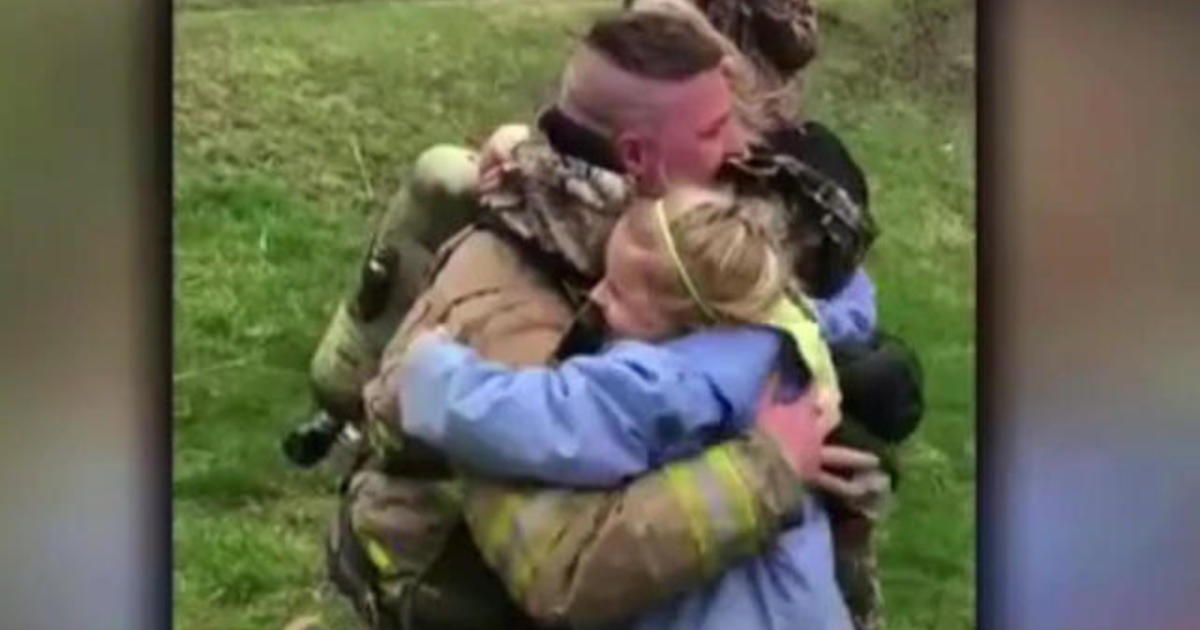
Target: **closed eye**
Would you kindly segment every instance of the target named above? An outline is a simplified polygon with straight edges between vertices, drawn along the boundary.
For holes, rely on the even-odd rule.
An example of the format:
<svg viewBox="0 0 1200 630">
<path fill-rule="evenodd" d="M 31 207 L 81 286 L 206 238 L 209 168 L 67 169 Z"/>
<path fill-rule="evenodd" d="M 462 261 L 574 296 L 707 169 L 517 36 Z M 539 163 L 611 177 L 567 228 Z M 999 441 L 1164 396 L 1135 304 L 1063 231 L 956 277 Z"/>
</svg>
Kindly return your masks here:
<svg viewBox="0 0 1200 630">
<path fill-rule="evenodd" d="M 717 119 L 711 124 L 701 130 L 700 137 L 704 139 L 711 139 L 717 137 L 728 123 L 730 117 L 730 113 L 726 112 Z"/>
<path fill-rule="evenodd" d="M 622 300 L 624 293 L 618 288 L 617 284 L 609 280 L 605 280 L 604 285 L 605 291 L 611 299 L 619 301 Z"/>
</svg>

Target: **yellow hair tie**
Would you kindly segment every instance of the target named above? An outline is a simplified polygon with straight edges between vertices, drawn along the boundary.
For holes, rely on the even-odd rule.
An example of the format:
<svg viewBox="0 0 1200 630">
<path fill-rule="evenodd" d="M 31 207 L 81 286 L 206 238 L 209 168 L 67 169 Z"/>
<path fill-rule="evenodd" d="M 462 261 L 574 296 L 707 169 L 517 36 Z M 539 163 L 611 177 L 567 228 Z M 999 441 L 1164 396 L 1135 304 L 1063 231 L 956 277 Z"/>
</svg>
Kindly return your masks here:
<svg viewBox="0 0 1200 630">
<path fill-rule="evenodd" d="M 678 253 L 670 231 L 663 201 L 660 199 L 656 202 L 654 210 L 670 257 L 681 280 L 693 301 L 699 308 L 705 317 L 712 323 L 718 322 L 718 318 L 712 308 L 704 301 L 685 268 L 682 260 Z"/>
</svg>

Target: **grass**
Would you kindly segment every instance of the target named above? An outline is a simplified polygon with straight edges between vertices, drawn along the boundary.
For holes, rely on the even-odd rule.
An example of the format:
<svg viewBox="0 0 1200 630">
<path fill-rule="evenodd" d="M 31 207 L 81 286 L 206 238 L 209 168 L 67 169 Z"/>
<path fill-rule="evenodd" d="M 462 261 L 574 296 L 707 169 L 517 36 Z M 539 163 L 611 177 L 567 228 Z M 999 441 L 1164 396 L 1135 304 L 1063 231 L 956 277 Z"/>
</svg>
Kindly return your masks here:
<svg viewBox="0 0 1200 630">
<path fill-rule="evenodd" d="M 326 470 L 295 471 L 278 455 L 278 438 L 309 406 L 306 363 L 338 299 L 349 286 L 376 212 L 420 150 L 437 142 L 470 142 L 503 121 L 528 119 L 550 92 L 570 37 L 596 10 L 594 3 L 338 3 L 295 8 L 295 2 L 231 12 L 221 6 L 271 3 L 197 0 L 176 13 L 175 122 L 176 339 L 175 358 L 175 626 L 185 630 L 278 628 L 291 617 L 316 611 L 337 628 L 354 628 L 348 608 L 321 586 L 321 539 L 333 505 L 334 480 Z M 884 233 L 868 264 L 878 285 L 882 321 L 916 345 L 926 364 L 929 414 L 906 454 L 899 506 L 881 531 L 881 557 L 891 628 L 962 628 L 974 626 L 974 245 L 972 101 L 961 78 L 930 81 L 880 57 L 879 45 L 894 39 L 899 10 L 864 0 L 844 0 L 827 7 L 823 56 L 806 87 L 809 110 L 839 132 L 866 169 Z"/>
</svg>

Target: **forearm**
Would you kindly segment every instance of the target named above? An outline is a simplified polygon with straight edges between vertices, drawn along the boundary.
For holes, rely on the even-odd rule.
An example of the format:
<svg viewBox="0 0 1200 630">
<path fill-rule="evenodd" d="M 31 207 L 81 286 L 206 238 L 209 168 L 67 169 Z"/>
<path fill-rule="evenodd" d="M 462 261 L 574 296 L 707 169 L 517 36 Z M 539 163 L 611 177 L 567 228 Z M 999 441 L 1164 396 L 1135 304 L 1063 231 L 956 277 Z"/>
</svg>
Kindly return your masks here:
<svg viewBox="0 0 1200 630">
<path fill-rule="evenodd" d="M 435 446 L 453 460 L 476 473 L 508 479 L 533 479 L 560 485 L 609 487 L 650 467 L 650 453 L 644 436 L 620 397 L 611 396 L 586 370 L 537 368 L 517 369 L 484 360 L 468 348 L 448 340 L 430 338 L 417 344 L 406 359 L 400 393 L 404 431 Z"/>
<path fill-rule="evenodd" d="M 619 491 L 590 493 L 470 484 L 466 513 L 486 560 L 497 569 L 518 602 L 540 622 L 584 626 L 616 621 L 644 611 L 710 579 L 732 565 L 759 554 L 799 508 L 804 490 L 772 442 L 755 432 L 708 449 L 702 456 L 678 462 L 634 481 Z"/>
<path fill-rule="evenodd" d="M 400 394 L 405 430 L 437 447 L 475 472 L 501 477 L 534 479 L 558 485 L 613 486 L 660 463 L 668 453 L 694 452 L 717 435 L 732 434 L 737 426 L 733 419 L 749 417 L 778 342 L 774 335 L 760 331 L 735 331 L 691 336 L 663 346 L 631 341 L 621 342 L 596 355 L 575 357 L 553 368 L 537 367 L 519 369 L 483 359 L 468 347 L 432 335 L 417 342 L 406 360 Z M 757 352 L 730 366 L 726 351 L 738 341 Z M 722 355 L 719 362 L 706 354 Z"/>
</svg>

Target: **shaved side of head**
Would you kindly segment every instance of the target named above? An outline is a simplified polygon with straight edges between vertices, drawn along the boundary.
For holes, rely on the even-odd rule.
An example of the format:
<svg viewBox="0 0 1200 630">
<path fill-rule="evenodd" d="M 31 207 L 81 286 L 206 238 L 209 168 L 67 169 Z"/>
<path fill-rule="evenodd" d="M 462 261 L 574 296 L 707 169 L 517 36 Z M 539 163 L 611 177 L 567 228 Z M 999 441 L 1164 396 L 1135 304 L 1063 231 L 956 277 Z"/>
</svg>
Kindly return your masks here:
<svg viewBox="0 0 1200 630">
<path fill-rule="evenodd" d="M 572 55 L 564 75 L 558 105 L 570 117 L 608 138 L 622 130 L 641 129 L 659 124 L 679 99 L 687 95 L 689 85 L 719 71 L 717 67 L 684 80 L 664 80 L 642 77 L 620 68 L 606 57 L 584 45 Z"/>
<path fill-rule="evenodd" d="M 566 114 L 603 135 L 610 136 L 620 130 L 658 124 L 661 118 L 686 91 L 688 84 L 708 74 L 721 71 L 723 51 L 687 20 L 676 16 L 646 13 L 624 13 L 596 22 L 569 61 L 562 83 L 559 106 Z"/>
<path fill-rule="evenodd" d="M 622 13 L 597 23 L 574 52 L 564 75 L 557 110 L 565 117 L 595 133 L 611 149 L 611 161 L 622 172 L 632 177 L 642 194 L 655 194 L 673 180 L 703 184 L 711 181 L 723 161 L 746 150 L 745 134 L 735 114 L 728 67 L 721 46 L 683 15 L 646 11 Z"/>
</svg>

